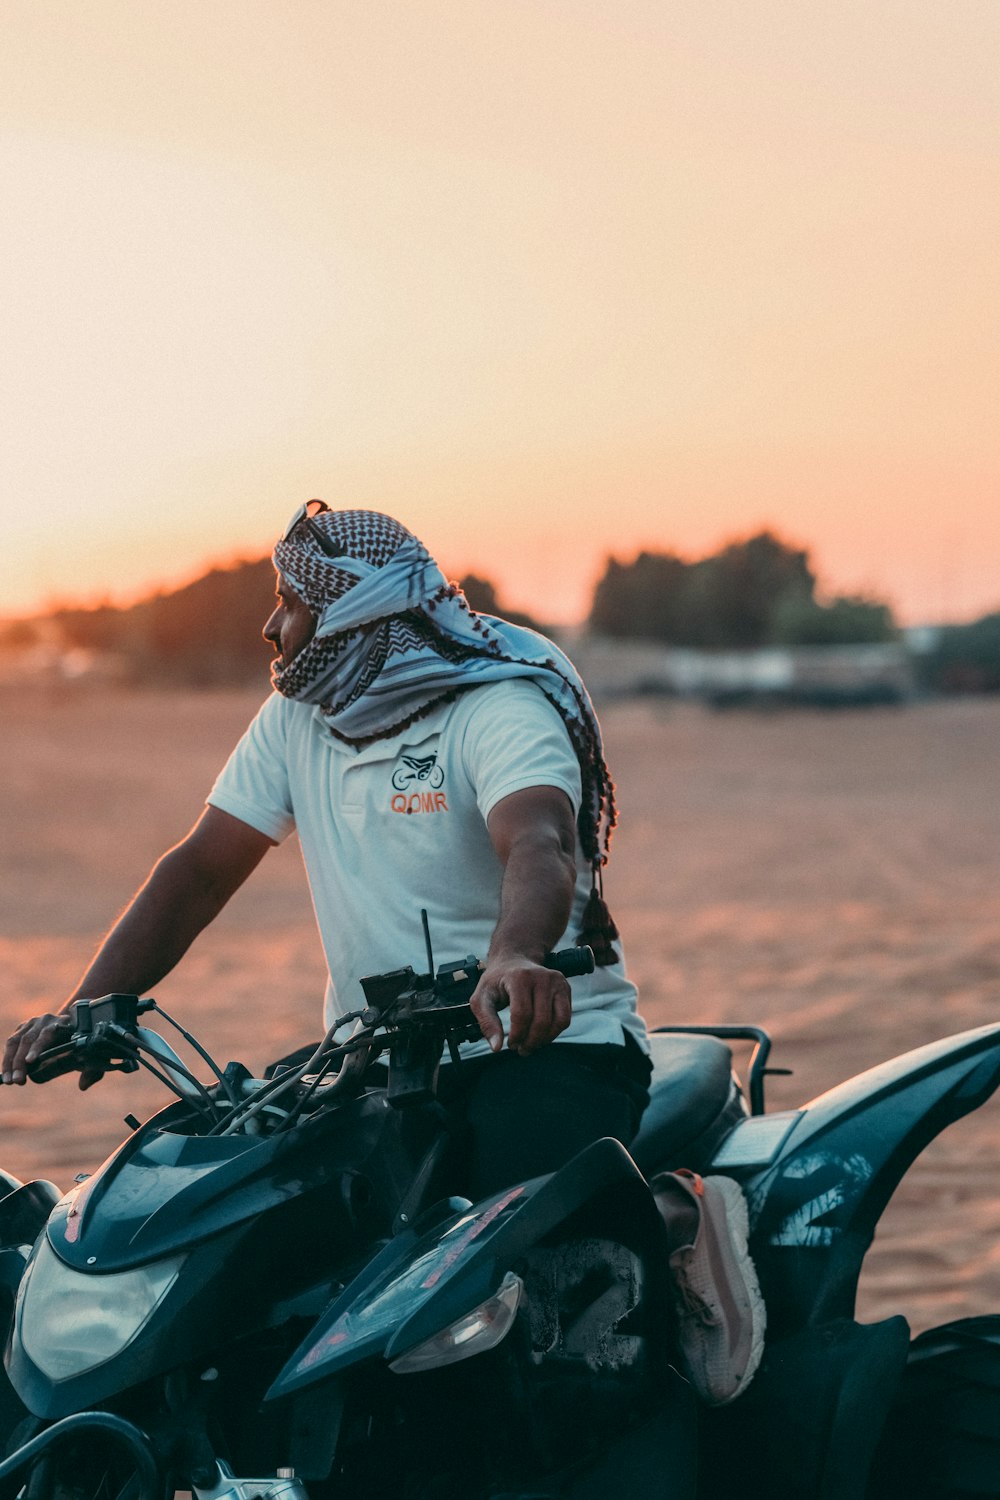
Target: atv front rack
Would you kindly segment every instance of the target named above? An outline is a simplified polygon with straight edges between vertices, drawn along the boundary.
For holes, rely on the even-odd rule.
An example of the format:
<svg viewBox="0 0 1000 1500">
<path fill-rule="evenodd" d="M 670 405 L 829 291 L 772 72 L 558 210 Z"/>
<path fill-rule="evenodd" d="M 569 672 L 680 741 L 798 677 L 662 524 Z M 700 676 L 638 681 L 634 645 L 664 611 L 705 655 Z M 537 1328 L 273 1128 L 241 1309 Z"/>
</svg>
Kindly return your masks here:
<svg viewBox="0 0 1000 1500">
<path fill-rule="evenodd" d="M 164 1482 L 148 1436 L 133 1424 L 113 1414 L 105 1412 L 84 1412 L 69 1416 L 55 1423 L 19 1448 L 0 1464 L 0 1494 L 5 1496 L 17 1493 L 17 1489 L 7 1482 L 25 1471 L 56 1445 L 89 1432 L 117 1443 L 127 1451 L 134 1464 L 138 1490 L 136 1500 L 162 1500 Z"/>
</svg>

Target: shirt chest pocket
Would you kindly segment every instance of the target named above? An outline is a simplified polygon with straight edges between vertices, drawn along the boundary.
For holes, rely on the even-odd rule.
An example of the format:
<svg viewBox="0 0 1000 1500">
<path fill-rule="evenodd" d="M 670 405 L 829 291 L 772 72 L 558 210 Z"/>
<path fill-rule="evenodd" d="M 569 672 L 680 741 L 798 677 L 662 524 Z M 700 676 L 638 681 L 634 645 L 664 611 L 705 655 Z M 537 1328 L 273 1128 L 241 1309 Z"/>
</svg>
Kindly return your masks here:
<svg viewBox="0 0 1000 1500">
<path fill-rule="evenodd" d="M 396 740 L 378 746 L 366 747 L 343 772 L 341 804 L 345 811 L 375 816 L 436 817 L 450 812 L 446 768 L 440 753 L 439 736 L 435 735 L 415 742 Z"/>
</svg>

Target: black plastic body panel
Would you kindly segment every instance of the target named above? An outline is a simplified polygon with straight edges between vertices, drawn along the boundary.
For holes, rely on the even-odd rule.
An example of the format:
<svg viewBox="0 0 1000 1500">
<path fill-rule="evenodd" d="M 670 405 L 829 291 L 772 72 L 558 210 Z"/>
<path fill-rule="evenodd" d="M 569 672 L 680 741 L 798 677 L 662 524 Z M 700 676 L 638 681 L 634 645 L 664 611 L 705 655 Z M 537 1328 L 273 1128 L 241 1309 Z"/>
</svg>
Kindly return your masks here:
<svg viewBox="0 0 1000 1500">
<path fill-rule="evenodd" d="M 1000 1085 L 1000 1025 L 990 1025 L 929 1044 L 884 1063 L 844 1083 L 805 1105 L 770 1163 L 743 1173 L 731 1164 L 725 1170 L 743 1181 L 751 1212 L 751 1247 L 769 1311 L 770 1335 L 778 1337 L 802 1327 L 852 1317 L 862 1263 L 883 1210 L 912 1161 L 949 1124 L 980 1106 Z"/>
<path fill-rule="evenodd" d="M 362 1360 L 382 1353 L 387 1360 L 417 1345 L 492 1294 L 511 1263 L 575 1216 L 585 1204 L 604 1200 L 609 1218 L 620 1234 L 626 1220 L 632 1220 L 643 1237 L 656 1246 L 664 1280 L 666 1275 L 665 1232 L 644 1180 L 622 1145 L 606 1138 L 588 1147 L 557 1173 L 520 1184 L 450 1218 L 422 1235 L 411 1233 L 398 1237 L 349 1285 L 289 1361 L 267 1394 L 277 1400 Z"/>
<path fill-rule="evenodd" d="M 437 1110 L 392 1111 L 381 1092 L 355 1099 L 333 1115 L 273 1138 L 201 1138 L 171 1133 L 164 1127 L 184 1109 L 172 1106 L 127 1140 L 102 1168 L 53 1210 L 45 1236 L 53 1252 L 81 1278 L 75 1296 L 86 1297 L 89 1279 L 138 1268 L 180 1254 L 185 1257 L 179 1276 L 138 1337 L 114 1357 L 78 1377 L 55 1382 L 34 1366 L 18 1338 L 10 1340 L 6 1360 L 10 1380 L 29 1411 L 50 1420 L 105 1400 L 128 1387 L 230 1343 L 236 1328 L 242 1336 L 271 1324 L 280 1305 L 324 1283 L 331 1297 L 338 1287 L 337 1275 L 351 1274 L 391 1232 L 392 1223 L 424 1160 L 443 1132 Z"/>
</svg>

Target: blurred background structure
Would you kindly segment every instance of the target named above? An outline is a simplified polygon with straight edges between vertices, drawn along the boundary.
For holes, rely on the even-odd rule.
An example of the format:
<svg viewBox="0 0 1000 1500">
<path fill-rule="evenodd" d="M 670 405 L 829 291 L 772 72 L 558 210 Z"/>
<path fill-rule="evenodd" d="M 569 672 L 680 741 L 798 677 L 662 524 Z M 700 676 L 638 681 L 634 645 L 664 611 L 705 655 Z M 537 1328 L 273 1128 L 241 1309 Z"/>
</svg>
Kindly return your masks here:
<svg viewBox="0 0 1000 1500">
<path fill-rule="evenodd" d="M 474 608 L 546 630 L 570 650 L 598 698 L 653 694 L 700 699 L 717 706 L 755 705 L 831 707 L 905 703 L 920 695 L 1000 692 L 1000 612 L 964 625 L 900 628 L 888 603 L 865 595 L 819 599 L 810 555 L 766 531 L 691 563 L 673 554 L 642 552 L 629 564 L 609 556 L 583 625 L 564 627 L 505 606 L 492 580 L 470 573 L 459 580 Z M 10 620 L 0 630 L 0 686 L 39 681 L 57 687 L 94 680 L 107 686 L 237 687 L 262 682 L 269 651 L 259 631 L 271 608 L 275 574 L 267 556 L 210 571 L 178 590 L 157 593 L 132 605 L 65 606 L 37 616 Z"/>
</svg>

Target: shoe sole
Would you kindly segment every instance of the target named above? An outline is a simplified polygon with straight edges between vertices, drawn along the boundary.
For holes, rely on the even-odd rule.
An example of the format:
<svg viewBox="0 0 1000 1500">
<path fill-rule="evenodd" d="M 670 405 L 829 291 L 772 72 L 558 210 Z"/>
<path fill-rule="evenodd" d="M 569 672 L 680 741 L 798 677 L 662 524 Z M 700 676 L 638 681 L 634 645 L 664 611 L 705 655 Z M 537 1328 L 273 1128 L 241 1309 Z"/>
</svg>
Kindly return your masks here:
<svg viewBox="0 0 1000 1500">
<path fill-rule="evenodd" d="M 702 1199 L 703 1213 L 711 1221 L 712 1237 L 725 1269 L 727 1283 L 737 1297 L 741 1288 L 747 1304 L 740 1312 L 749 1313 L 750 1329 L 750 1350 L 746 1365 L 733 1391 L 723 1398 L 712 1402 L 715 1406 L 725 1406 L 742 1394 L 758 1368 L 763 1354 L 766 1328 L 766 1310 L 756 1273 L 748 1248 L 749 1222 L 745 1197 L 738 1183 L 730 1177 L 714 1176 L 703 1179 L 704 1194 Z"/>
</svg>

